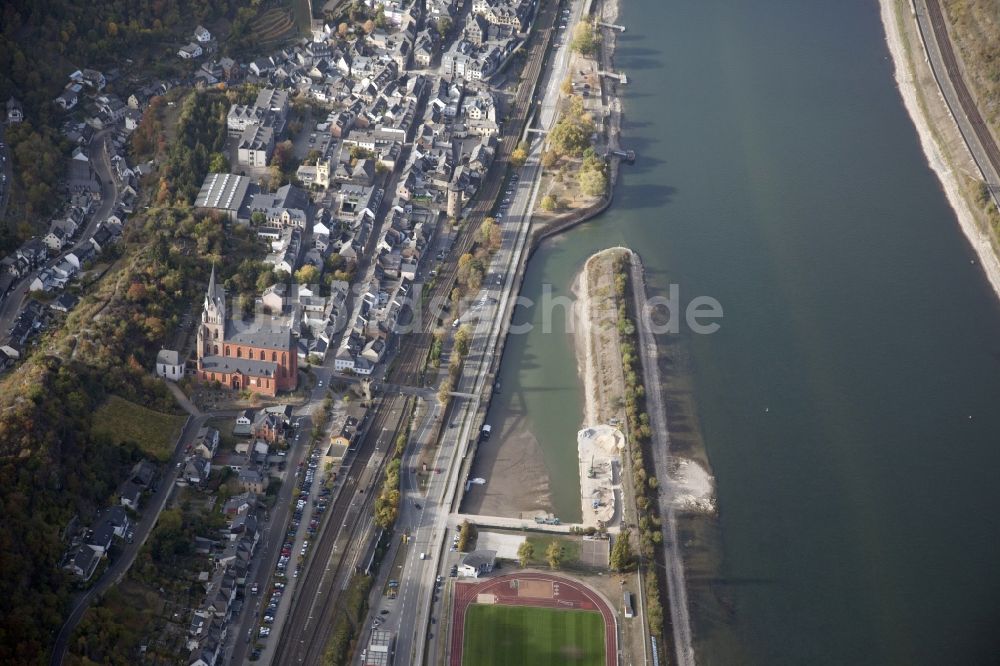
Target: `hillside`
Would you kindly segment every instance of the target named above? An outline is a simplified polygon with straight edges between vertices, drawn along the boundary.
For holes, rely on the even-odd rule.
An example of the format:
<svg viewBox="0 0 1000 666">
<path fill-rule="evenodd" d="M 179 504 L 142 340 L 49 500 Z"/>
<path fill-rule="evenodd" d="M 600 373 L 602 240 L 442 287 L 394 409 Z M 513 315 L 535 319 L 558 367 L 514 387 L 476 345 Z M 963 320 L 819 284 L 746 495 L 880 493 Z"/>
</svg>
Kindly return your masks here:
<svg viewBox="0 0 1000 666">
<path fill-rule="evenodd" d="M 225 232 L 221 220 L 191 210 L 191 183 L 200 182 L 207 169 L 207 151 L 224 131 L 225 97 L 217 93 L 191 93 L 184 102 L 176 134 L 180 141 L 162 150 L 161 180 L 144 184 L 144 192 L 156 192 L 159 203 L 127 222 L 123 254 L 102 279 L 90 288 L 62 326 L 44 334 L 25 362 L 0 380 L 0 507 L 5 525 L 0 534 L 0 664 L 47 663 L 47 651 L 66 614 L 75 585 L 58 566 L 66 546 L 60 535 L 75 514 L 86 524 L 98 508 L 107 506 L 128 468 L 142 456 L 141 445 L 94 422 L 107 416 L 101 408 L 111 394 L 160 412 L 178 413 L 171 395 L 150 373 L 157 350 L 171 341 L 181 316 L 197 303 L 213 261 L 223 275 L 232 275 L 251 243 L 246 234 Z"/>
</svg>

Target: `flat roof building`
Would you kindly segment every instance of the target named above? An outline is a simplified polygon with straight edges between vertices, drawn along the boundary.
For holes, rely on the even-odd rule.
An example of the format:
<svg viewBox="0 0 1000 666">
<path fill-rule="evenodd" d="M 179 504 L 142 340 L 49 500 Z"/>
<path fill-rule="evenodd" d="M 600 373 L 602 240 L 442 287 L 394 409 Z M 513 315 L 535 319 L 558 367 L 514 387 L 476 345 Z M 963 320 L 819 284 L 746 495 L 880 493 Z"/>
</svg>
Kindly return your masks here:
<svg viewBox="0 0 1000 666">
<path fill-rule="evenodd" d="M 391 663 L 392 647 L 392 635 L 389 631 L 378 629 L 373 629 L 369 642 L 362 656 L 362 662 L 363 666 L 387 666 Z"/>
<path fill-rule="evenodd" d="M 241 208 L 248 199 L 248 191 L 252 185 L 250 177 L 231 174 L 208 173 L 195 202 L 195 207 L 222 212 L 226 214 L 231 221 L 236 221 Z"/>
</svg>

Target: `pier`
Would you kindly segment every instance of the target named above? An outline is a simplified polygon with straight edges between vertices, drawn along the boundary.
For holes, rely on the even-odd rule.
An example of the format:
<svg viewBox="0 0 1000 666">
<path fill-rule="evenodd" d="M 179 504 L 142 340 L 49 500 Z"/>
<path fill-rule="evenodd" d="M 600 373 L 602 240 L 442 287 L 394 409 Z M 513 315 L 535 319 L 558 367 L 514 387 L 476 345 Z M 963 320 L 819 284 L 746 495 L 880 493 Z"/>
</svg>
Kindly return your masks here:
<svg viewBox="0 0 1000 666">
<path fill-rule="evenodd" d="M 599 20 L 595 23 L 600 27 L 604 27 L 621 32 L 625 32 L 626 29 L 624 25 L 609 23 Z"/>
<path fill-rule="evenodd" d="M 599 76 L 616 79 L 619 83 L 623 85 L 628 85 L 627 76 L 624 72 L 620 73 L 615 72 L 611 71 L 601 70 L 597 72 Z"/>
<path fill-rule="evenodd" d="M 617 157 L 630 164 L 634 164 L 636 159 L 636 155 L 635 151 L 630 149 L 631 150 L 612 150 L 608 152 L 608 157 L 612 156 Z"/>
</svg>

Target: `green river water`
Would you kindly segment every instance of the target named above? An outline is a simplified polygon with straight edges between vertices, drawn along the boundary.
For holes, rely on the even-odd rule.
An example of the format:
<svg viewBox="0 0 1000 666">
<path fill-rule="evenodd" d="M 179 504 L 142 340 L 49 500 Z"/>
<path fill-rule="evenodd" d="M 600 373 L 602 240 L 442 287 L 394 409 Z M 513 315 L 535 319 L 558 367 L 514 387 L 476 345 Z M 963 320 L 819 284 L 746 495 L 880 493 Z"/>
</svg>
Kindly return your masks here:
<svg viewBox="0 0 1000 666">
<path fill-rule="evenodd" d="M 638 164 L 626 168 L 610 212 L 543 247 L 529 264 L 523 293 L 536 299 L 546 283 L 563 295 L 588 254 L 610 245 L 625 244 L 641 252 L 655 293 L 676 282 L 684 303 L 698 295 L 713 296 L 725 307 L 722 329 L 709 337 L 686 333 L 660 341 L 689 383 L 717 488 L 719 515 L 705 522 L 716 565 L 688 567 L 699 662 L 705 664 L 994 664 L 1000 655 L 996 605 L 1000 584 L 1000 408 L 1000 308 L 956 222 L 897 94 L 876 2 L 698 2 L 623 0 L 616 65 L 626 70 L 624 143 L 638 151 Z M 582 418 L 582 393 L 568 336 L 537 330 L 508 343 L 502 370 L 504 393 L 496 398 L 489 420 L 502 425 L 507 404 L 517 395 L 544 450 L 556 513 L 569 521 L 580 517 L 574 438 Z M 518 322 L 541 316 L 521 310 Z"/>
</svg>

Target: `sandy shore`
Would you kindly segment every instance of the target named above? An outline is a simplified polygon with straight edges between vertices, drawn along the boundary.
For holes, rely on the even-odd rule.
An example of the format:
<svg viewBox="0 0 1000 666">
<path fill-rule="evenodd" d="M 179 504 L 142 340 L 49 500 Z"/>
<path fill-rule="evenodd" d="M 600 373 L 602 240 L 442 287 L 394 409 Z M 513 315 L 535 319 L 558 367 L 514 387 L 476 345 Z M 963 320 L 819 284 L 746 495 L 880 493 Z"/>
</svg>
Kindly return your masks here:
<svg viewBox="0 0 1000 666">
<path fill-rule="evenodd" d="M 908 3 L 903 3 L 898 0 L 879 0 L 881 17 L 886 36 L 886 41 L 894 63 L 897 86 L 909 115 L 916 128 L 924 152 L 929 164 L 941 183 L 962 230 L 978 256 L 981 265 L 996 294 L 1000 297 L 1000 261 L 987 234 L 983 231 L 974 211 L 963 194 L 959 178 L 961 172 L 970 173 L 975 168 L 974 161 L 961 136 L 959 129 L 933 76 Z"/>
</svg>

